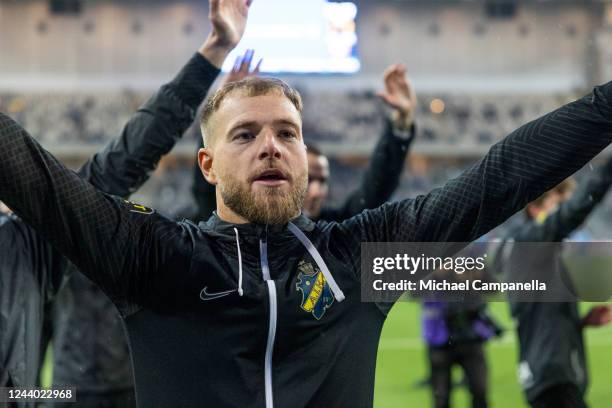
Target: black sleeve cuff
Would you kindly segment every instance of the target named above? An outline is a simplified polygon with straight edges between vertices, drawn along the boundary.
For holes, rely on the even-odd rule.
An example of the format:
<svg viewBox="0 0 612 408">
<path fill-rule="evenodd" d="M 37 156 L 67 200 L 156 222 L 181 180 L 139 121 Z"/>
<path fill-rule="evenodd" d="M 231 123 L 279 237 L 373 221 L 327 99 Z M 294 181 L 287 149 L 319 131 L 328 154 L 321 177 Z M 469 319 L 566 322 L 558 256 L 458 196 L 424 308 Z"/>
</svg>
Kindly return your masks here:
<svg viewBox="0 0 612 408">
<path fill-rule="evenodd" d="M 412 124 L 409 129 L 403 129 L 399 128 L 394 124 L 392 120 L 387 120 L 387 131 L 385 132 L 388 136 L 393 138 L 399 141 L 407 144 L 411 143 L 416 133 L 416 125 L 414 120 Z"/>
</svg>

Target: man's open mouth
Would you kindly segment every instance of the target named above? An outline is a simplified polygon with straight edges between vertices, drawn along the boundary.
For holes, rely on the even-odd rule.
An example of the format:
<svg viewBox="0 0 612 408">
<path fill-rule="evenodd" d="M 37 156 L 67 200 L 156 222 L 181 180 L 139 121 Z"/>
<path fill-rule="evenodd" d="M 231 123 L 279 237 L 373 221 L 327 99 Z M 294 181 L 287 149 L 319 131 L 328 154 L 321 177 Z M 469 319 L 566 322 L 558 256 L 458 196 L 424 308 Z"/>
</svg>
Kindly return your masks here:
<svg viewBox="0 0 612 408">
<path fill-rule="evenodd" d="M 264 171 L 254 178 L 254 182 L 262 183 L 268 185 L 276 185 L 280 184 L 285 181 L 287 181 L 287 178 L 283 172 L 277 169 L 270 169 Z"/>
</svg>

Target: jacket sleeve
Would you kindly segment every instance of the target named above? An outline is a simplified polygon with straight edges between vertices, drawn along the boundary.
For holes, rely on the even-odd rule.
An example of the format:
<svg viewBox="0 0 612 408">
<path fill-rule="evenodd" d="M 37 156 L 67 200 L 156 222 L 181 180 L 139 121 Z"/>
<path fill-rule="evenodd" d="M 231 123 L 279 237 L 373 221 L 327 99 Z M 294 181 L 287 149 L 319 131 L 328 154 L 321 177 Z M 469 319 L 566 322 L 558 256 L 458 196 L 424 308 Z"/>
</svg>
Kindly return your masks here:
<svg viewBox="0 0 612 408">
<path fill-rule="evenodd" d="M 0 113 L 0 197 L 13 211 L 74 264 L 114 300 L 125 300 L 143 304 L 145 294 L 166 298 L 169 292 L 163 288 L 170 281 L 173 268 L 185 270 L 189 268 L 192 251 L 191 236 L 185 225 L 168 220 L 149 209 L 103 193 L 64 166 L 45 150 L 18 124 L 6 115 Z"/>
<path fill-rule="evenodd" d="M 196 205 L 195 214 L 192 218 L 198 222 L 208 220 L 212 214 L 216 209 L 216 189 L 214 185 L 212 185 L 206 181 L 196 159 L 193 170 L 193 180 L 192 193 Z M 198 150 L 203 147 L 203 140 L 200 138 Z"/>
<path fill-rule="evenodd" d="M 612 183 L 612 159 L 608 159 L 606 163 L 593 171 L 580 183 L 572 197 L 560 205 L 557 210 L 547 216 L 542 223 L 532 222 L 525 223 L 513 236 L 514 241 L 539 242 L 559 242 L 566 238 L 583 223 L 595 208 L 604 198 Z"/>
<path fill-rule="evenodd" d="M 350 195 L 340 208 L 323 208 L 320 219 L 328 221 L 335 221 L 340 222 L 360 213 L 364 210 L 378 207 L 390 199 L 393 193 L 397 188 L 404 164 L 415 135 L 415 125 L 411 127 L 407 138 L 398 136 L 391 122 L 387 121 L 384 131 L 377 143 L 368 168 L 363 177 L 359 188 Z"/>
<path fill-rule="evenodd" d="M 87 161 L 79 171 L 79 175 L 102 191 L 114 195 L 127 196 L 139 188 L 148 178 L 162 156 L 172 149 L 174 145 L 193 121 L 196 111 L 219 73 L 218 69 L 197 52 L 187 63 L 172 81 L 162 86 L 132 117 L 123 129 L 121 135 Z M 17 226 L 18 235 L 28 237 L 21 249 L 36 259 L 45 260 L 34 264 L 28 270 L 35 274 L 46 299 L 51 300 L 58 290 L 64 279 L 72 270 L 70 263 L 19 218 L 15 218 L 10 224 Z M 0 235 L 15 234 L 16 232 L 5 227 L 0 229 Z M 15 252 L 14 258 L 23 256 Z M 5 250 L 13 252 L 9 247 Z"/>
<path fill-rule="evenodd" d="M 362 241 L 417 242 L 471 242 L 504 221 L 531 201 L 582 167 L 612 141 L 612 82 L 595 88 L 591 94 L 556 110 L 519 128 L 494 146 L 482 160 L 442 187 L 422 196 L 384 205 L 375 210 L 367 211 L 344 222 L 340 227 L 351 236 L 359 236 Z M 457 250 L 453 245 L 447 245 L 445 251 Z"/>
<path fill-rule="evenodd" d="M 157 165 L 162 156 L 170 151 L 193 121 L 198 108 L 220 71 L 197 52 L 172 81 L 164 85 L 135 113 L 124 127 L 120 136 L 109 143 L 102 151 L 97 153 L 79 170 L 79 174 L 99 189 L 109 194 L 126 197 L 138 189 L 148 178 Z"/>
</svg>

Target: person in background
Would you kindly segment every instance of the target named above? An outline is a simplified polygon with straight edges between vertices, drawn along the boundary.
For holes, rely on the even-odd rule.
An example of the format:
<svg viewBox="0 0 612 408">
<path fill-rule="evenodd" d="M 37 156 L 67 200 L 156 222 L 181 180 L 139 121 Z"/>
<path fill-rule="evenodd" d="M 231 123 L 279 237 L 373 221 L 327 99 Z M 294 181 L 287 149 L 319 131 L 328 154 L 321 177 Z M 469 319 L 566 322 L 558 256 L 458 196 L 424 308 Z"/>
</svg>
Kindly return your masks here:
<svg viewBox="0 0 612 408">
<path fill-rule="evenodd" d="M 430 376 L 429 382 L 432 394 L 432 406 L 436 408 L 450 408 L 452 385 L 452 368 L 459 365 L 462 369 L 465 383 L 471 396 L 471 407 L 476 408 L 488 407 L 488 366 L 484 344 L 494 337 L 500 337 L 504 330 L 488 312 L 486 301 L 481 293 L 468 292 L 462 300 L 450 299 L 436 292 L 428 295 L 423 294 L 421 322 L 423 338 L 427 346 L 427 354 Z M 468 279 L 468 274 L 458 274 L 453 271 L 437 271 L 434 278 L 457 282 Z M 469 279 L 490 280 L 487 269 L 481 271 L 469 273 Z"/>
<path fill-rule="evenodd" d="M 561 302 L 557 301 L 527 302 L 509 298 L 511 313 L 516 322 L 519 345 L 519 363 L 518 374 L 526 399 L 533 408 L 586 408 L 585 395 L 589 379 L 583 335 L 583 330 L 588 327 L 599 327 L 609 323 L 612 316 L 609 306 L 595 306 L 584 316 L 580 316 L 577 302 Z M 608 159 L 605 164 L 591 172 L 577 187 L 572 179 L 567 179 L 526 206 L 523 222 L 515 224 L 510 228 L 497 252 L 501 258 L 495 261 L 510 280 L 528 273 L 534 278 L 538 276 L 558 276 L 573 291 L 567 268 L 562 257 L 562 244 L 557 244 L 535 248 L 529 251 L 513 243 L 532 242 L 560 243 L 576 231 L 603 199 L 612 184 L 612 159 Z"/>
</svg>

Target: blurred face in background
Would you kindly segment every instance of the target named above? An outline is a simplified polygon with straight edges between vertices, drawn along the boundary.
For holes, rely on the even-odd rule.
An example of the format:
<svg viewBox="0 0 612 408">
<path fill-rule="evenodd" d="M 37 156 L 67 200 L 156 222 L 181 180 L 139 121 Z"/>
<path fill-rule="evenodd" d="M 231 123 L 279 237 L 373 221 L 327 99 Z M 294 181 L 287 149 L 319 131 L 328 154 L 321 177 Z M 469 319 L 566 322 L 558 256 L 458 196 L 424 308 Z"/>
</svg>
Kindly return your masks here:
<svg viewBox="0 0 612 408">
<path fill-rule="evenodd" d="M 308 153 L 308 187 L 304 203 L 303 210 L 306 215 L 313 219 L 317 219 L 320 215 L 322 209 L 328 196 L 329 189 L 328 184 L 330 171 L 329 170 L 329 163 L 326 157 L 322 155 L 314 153 Z"/>
<path fill-rule="evenodd" d="M 530 203 L 527 207 L 527 212 L 530 218 L 540 222 L 544 220 L 548 214 L 554 213 L 560 204 L 568 198 L 562 199 L 567 196 L 565 196 L 559 193 L 557 190 L 553 189 L 544 194 L 544 195 L 534 202 Z M 568 195 L 571 196 L 571 193 Z"/>
</svg>

